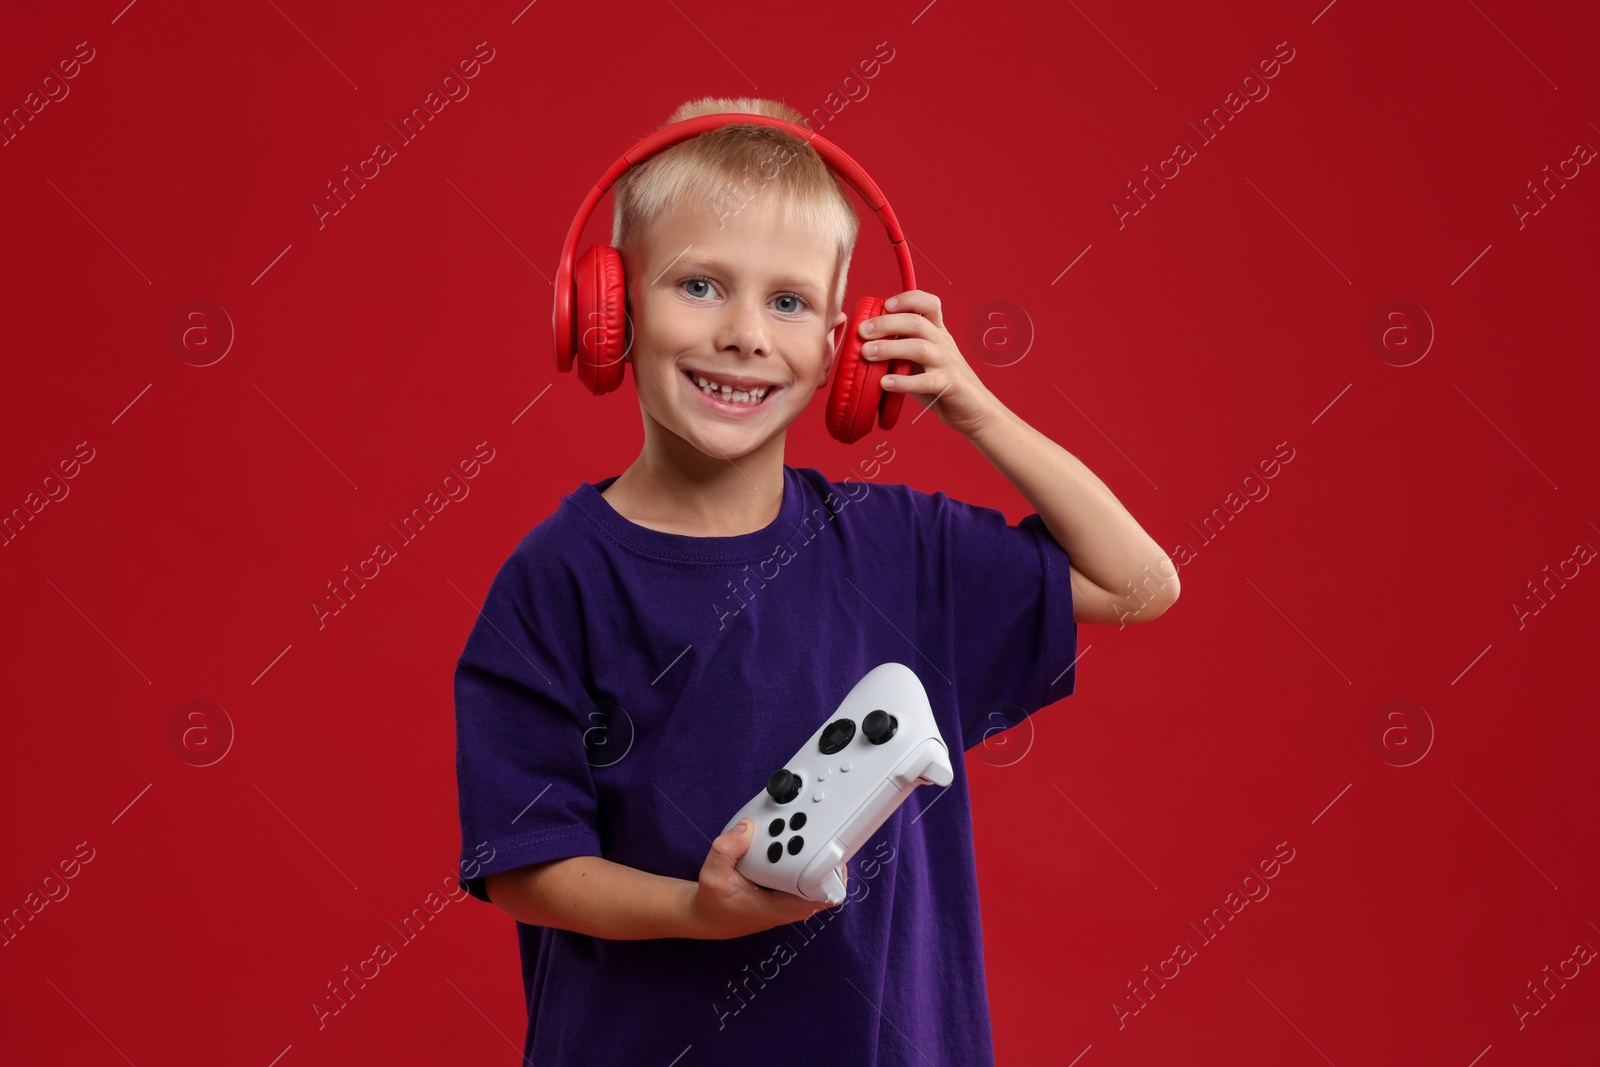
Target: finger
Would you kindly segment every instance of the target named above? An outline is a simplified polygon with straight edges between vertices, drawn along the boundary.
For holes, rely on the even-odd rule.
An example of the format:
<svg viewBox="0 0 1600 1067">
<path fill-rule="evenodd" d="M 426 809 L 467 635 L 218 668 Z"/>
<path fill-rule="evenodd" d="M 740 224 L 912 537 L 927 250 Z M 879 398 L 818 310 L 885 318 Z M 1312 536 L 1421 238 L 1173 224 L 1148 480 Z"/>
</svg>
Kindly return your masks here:
<svg viewBox="0 0 1600 1067">
<path fill-rule="evenodd" d="M 893 314 L 882 314 L 863 320 L 857 332 L 864 338 L 901 337 L 928 337 L 935 326 L 923 315 L 910 312 L 900 312 Z"/>
<path fill-rule="evenodd" d="M 939 349 L 933 342 L 920 338 L 893 338 L 895 339 L 868 341 L 862 348 L 862 358 L 868 361 L 903 360 L 912 364 L 914 369 L 907 373 L 918 373 L 921 367 L 940 366 Z"/>
<path fill-rule="evenodd" d="M 886 374 L 879 380 L 880 387 L 886 390 L 910 394 L 922 394 L 937 393 L 941 395 L 950 387 L 944 373 L 933 374 L 919 368 L 919 372 L 908 374 Z"/>
<path fill-rule="evenodd" d="M 752 823 L 750 819 L 746 818 L 733 828 L 718 837 L 713 843 L 713 852 L 718 858 L 718 866 L 725 868 L 731 867 L 748 849 L 749 841 L 748 830 Z"/>
<path fill-rule="evenodd" d="M 885 302 L 885 312 L 912 312 L 927 319 L 939 328 L 943 328 L 942 307 L 941 301 L 935 294 L 919 289 L 914 289 L 889 297 Z"/>
</svg>

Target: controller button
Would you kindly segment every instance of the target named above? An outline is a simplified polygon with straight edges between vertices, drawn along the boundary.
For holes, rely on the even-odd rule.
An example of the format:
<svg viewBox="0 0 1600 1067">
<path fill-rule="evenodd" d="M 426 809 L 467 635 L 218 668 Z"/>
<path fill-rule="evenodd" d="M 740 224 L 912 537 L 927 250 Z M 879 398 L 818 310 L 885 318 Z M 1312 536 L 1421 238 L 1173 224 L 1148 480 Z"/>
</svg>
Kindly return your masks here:
<svg viewBox="0 0 1600 1067">
<path fill-rule="evenodd" d="M 831 771 L 826 767 L 822 767 L 816 774 L 816 778 L 820 781 L 826 779 Z"/>
<path fill-rule="evenodd" d="M 819 789 L 813 795 L 813 802 L 821 802 L 824 798 L 825 794 L 824 791 Z"/>
<path fill-rule="evenodd" d="M 791 830 L 797 831 L 803 828 L 807 819 L 805 812 L 797 812 L 791 818 L 788 825 Z M 776 830 L 772 836 L 777 836 Z"/>
<path fill-rule="evenodd" d="M 882 710 L 873 710 L 864 718 L 862 726 L 863 733 L 872 744 L 881 745 L 894 737 L 898 726 L 897 718 Z"/>
<path fill-rule="evenodd" d="M 776 863 L 780 860 L 783 853 L 783 847 L 781 843 L 775 841 L 770 844 L 767 851 L 767 856 L 770 862 Z"/>
<path fill-rule="evenodd" d="M 839 769 L 843 772 L 848 773 L 853 767 L 853 763 L 847 760 L 842 763 Z"/>
<path fill-rule="evenodd" d="M 790 838 L 787 845 L 787 849 L 790 855 L 796 855 L 803 849 L 804 845 L 803 838 L 798 835 Z"/>
<path fill-rule="evenodd" d="M 773 819 L 769 826 L 769 835 L 773 837 L 779 836 L 783 831 L 785 824 L 782 818 Z"/>
<path fill-rule="evenodd" d="M 840 718 L 829 723 L 824 729 L 819 740 L 819 748 L 822 753 L 831 755 L 843 749 L 853 739 L 856 729 L 855 724 L 850 718 Z"/>
<path fill-rule="evenodd" d="M 774 801 L 781 804 L 790 802 L 800 793 L 801 781 L 799 776 L 786 769 L 777 770 L 769 777 L 766 788 L 768 793 Z"/>
</svg>

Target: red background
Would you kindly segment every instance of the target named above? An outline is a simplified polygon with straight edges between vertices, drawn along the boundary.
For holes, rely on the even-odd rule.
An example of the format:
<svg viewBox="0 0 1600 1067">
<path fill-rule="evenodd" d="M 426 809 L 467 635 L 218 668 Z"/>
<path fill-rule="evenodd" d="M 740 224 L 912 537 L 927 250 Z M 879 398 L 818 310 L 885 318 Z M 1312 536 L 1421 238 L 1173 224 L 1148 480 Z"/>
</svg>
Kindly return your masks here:
<svg viewBox="0 0 1600 1067">
<path fill-rule="evenodd" d="M 970 754 L 996 1050 L 1001 1063 L 1536 1064 L 1594 1062 L 1600 979 L 1588 965 L 1520 1025 L 1513 1004 L 1582 942 L 1600 948 L 1592 672 L 1599 579 L 1586 566 L 1519 622 L 1513 605 L 1582 543 L 1597 548 L 1595 243 L 1600 179 L 1588 165 L 1520 223 L 1512 204 L 1581 142 L 1598 147 L 1594 4 L 1104 4 L 635 4 L 181 4 L 108 2 L 8 6 L 0 39 L 0 108 L 16 108 L 84 40 L 95 57 L 0 150 L 6 330 L 0 509 L 68 488 L 0 547 L 6 620 L 4 913 L 63 889 L 0 947 L 0 1059 L 81 1064 L 515 1061 L 525 1022 L 511 919 L 461 898 L 403 946 L 390 926 L 451 882 L 457 858 L 451 672 L 492 575 L 516 542 L 578 484 L 621 472 L 642 443 L 634 388 L 597 400 L 552 367 L 549 279 L 577 202 L 607 164 L 692 96 L 751 94 L 817 109 L 883 41 L 895 51 L 857 100 L 813 126 L 860 161 L 891 199 L 966 357 L 1003 402 L 1089 465 L 1180 564 L 1182 600 L 1154 626 L 1082 626 L 1077 695 Z M 1023 515 L 1033 509 L 969 443 L 931 417 L 895 429 L 890 479 Z M 310 603 L 486 440 L 496 456 L 415 542 L 320 630 Z M 484 40 L 495 51 L 469 88 L 321 229 L 309 205 Z M 844 477 L 876 444 L 828 439 L 818 400 L 791 432 L 787 461 Z M 1283 841 L 1295 856 L 1209 945 L 1189 930 Z M 1189 130 L 1282 42 L 1295 55 L 1210 145 Z M 311 1002 L 384 939 L 400 956 L 319 1031 Z M 1182 139 L 1199 155 L 1120 228 L 1111 202 Z M 1194 531 L 1283 441 L 1295 452 L 1212 541 Z M 1134 1015 L 1111 1006 L 1183 939 L 1199 954 Z M 851 293 L 899 289 L 879 226 L 867 219 Z M 213 312 L 184 348 L 168 327 L 196 299 L 227 312 L 232 345 Z M 1392 299 L 1419 305 L 1397 332 L 1374 348 L 1367 323 Z M 970 320 L 996 299 L 1020 308 L 989 341 Z M 83 441 L 94 453 L 68 482 L 43 480 Z M 1394 699 L 1412 708 L 1374 743 L 1368 725 Z M 46 881 L 83 841 L 93 853 L 70 880 Z M 584 242 L 609 238 L 609 197 Z"/>
</svg>

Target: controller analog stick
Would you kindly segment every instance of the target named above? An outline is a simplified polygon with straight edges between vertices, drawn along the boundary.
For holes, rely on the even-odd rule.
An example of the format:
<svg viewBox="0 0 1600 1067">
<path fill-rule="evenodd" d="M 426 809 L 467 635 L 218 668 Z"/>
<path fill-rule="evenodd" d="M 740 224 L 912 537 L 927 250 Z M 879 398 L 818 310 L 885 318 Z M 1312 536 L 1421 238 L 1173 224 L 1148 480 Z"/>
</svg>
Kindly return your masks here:
<svg viewBox="0 0 1600 1067">
<path fill-rule="evenodd" d="M 769 777 L 766 788 L 768 793 L 774 801 L 781 804 L 790 802 L 800 793 L 801 781 L 799 777 L 787 769 L 781 769 L 776 771 Z"/>
<path fill-rule="evenodd" d="M 870 742 L 876 745 L 885 743 L 895 735 L 898 725 L 897 718 L 882 710 L 874 710 L 866 715 L 862 724 L 862 732 Z"/>
</svg>

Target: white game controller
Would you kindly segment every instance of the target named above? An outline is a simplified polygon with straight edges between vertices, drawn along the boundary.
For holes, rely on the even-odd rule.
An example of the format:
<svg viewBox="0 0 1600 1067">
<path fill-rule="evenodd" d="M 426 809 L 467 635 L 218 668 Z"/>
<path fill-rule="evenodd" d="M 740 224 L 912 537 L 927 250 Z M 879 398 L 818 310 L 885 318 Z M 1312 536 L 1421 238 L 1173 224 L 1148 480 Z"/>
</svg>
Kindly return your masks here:
<svg viewBox="0 0 1600 1067">
<path fill-rule="evenodd" d="M 752 843 L 735 868 L 756 884 L 834 905 L 845 900 L 844 866 L 920 783 L 948 786 L 954 778 L 952 765 L 924 688 L 912 669 L 890 661 L 870 670 L 785 767 L 774 772 L 763 789 L 728 822 L 724 834 L 748 816 L 754 823 Z"/>
</svg>

